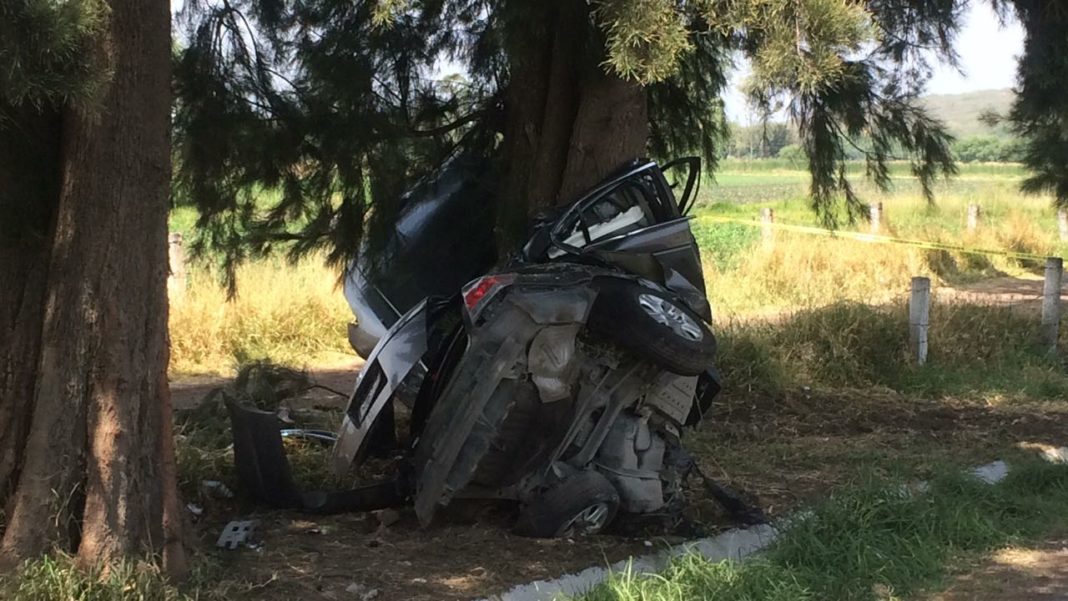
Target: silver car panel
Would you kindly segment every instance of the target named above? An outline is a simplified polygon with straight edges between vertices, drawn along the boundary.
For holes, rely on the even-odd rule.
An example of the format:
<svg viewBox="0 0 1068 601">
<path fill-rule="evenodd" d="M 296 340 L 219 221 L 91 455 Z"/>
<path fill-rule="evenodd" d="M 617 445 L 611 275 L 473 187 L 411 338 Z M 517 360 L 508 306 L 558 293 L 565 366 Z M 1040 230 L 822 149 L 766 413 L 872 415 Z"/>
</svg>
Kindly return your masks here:
<svg viewBox="0 0 1068 601">
<path fill-rule="evenodd" d="M 421 362 L 427 346 L 426 301 L 418 304 L 398 321 L 379 342 L 371 353 L 358 378 L 345 413 L 333 454 L 333 467 L 340 476 L 346 473 L 362 451 L 373 424 L 405 380 Z"/>
</svg>

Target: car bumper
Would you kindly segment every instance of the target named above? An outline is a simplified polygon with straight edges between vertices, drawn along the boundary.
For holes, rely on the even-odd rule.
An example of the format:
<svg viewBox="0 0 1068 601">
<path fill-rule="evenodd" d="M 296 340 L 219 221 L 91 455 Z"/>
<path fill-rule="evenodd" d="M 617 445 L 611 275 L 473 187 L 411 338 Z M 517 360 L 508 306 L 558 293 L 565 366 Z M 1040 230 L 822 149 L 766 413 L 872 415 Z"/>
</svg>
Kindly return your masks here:
<svg viewBox="0 0 1068 601">
<path fill-rule="evenodd" d="M 365 359 L 370 355 L 380 338 L 373 333 L 361 328 L 359 324 L 355 322 L 348 324 L 348 340 L 350 345 L 358 355 Z"/>
<path fill-rule="evenodd" d="M 396 310 L 379 290 L 365 278 L 359 266 L 354 264 L 347 271 L 343 288 L 344 295 L 357 321 L 348 326 L 348 338 L 351 346 L 362 358 L 367 359 L 378 342 L 397 320 L 399 316 Z"/>
</svg>

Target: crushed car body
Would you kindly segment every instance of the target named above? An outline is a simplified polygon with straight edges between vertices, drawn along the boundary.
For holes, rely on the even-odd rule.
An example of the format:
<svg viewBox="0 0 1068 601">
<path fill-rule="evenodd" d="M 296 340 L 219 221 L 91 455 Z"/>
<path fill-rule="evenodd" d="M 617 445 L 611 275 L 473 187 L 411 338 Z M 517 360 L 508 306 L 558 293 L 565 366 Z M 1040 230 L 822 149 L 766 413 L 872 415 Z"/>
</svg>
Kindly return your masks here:
<svg viewBox="0 0 1068 601">
<path fill-rule="evenodd" d="M 421 524 L 428 525 L 440 509 L 456 498 L 514 499 L 521 505 L 516 532 L 546 538 L 600 531 L 619 513 L 640 514 L 655 512 L 681 497 L 682 480 L 693 462 L 682 446 L 684 428 L 698 423 L 721 386 L 714 364 L 716 346 L 698 249 L 686 215 L 699 177 L 700 161 L 688 157 L 661 167 L 651 161 L 635 161 L 562 210 L 536 222 L 528 242 L 503 266 L 446 291 L 441 278 L 418 288 L 430 292 L 399 313 L 397 302 L 378 303 L 390 313 L 374 317 L 381 329 L 365 328 L 359 338 L 367 359 L 350 398 L 332 455 L 333 468 L 344 475 L 373 453 L 396 449 L 396 411 L 411 410 L 402 464 L 386 484 L 346 493 L 358 510 L 393 499 L 411 503 Z M 348 269 L 346 295 L 360 320 L 374 303 L 362 299 L 368 294 L 381 294 L 366 278 L 367 269 L 357 261 Z M 678 201 L 664 171 L 680 173 Z M 419 246 L 418 231 L 408 231 L 407 244 Z M 454 279 L 478 261 L 452 268 Z M 484 260 L 482 249 L 464 255 Z M 485 238 L 475 237 L 474 245 L 488 244 Z M 323 507 L 323 494 L 313 497 Z"/>
</svg>

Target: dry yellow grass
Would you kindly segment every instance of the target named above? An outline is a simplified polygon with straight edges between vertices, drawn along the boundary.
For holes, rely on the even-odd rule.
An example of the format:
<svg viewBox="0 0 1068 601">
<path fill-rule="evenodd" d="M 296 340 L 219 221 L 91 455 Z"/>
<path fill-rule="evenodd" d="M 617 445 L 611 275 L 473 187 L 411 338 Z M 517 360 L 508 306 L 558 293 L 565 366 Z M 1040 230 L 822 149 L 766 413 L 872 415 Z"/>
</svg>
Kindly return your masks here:
<svg viewBox="0 0 1068 601">
<path fill-rule="evenodd" d="M 255 262 L 239 267 L 237 297 L 228 301 L 225 289 L 214 274 L 203 268 L 190 269 L 186 289 L 170 296 L 171 373 L 230 373 L 236 364 L 267 358 L 277 362 L 299 366 L 307 364 L 325 352 L 350 352 L 344 330 L 352 315 L 337 285 L 337 272 L 325 267 L 319 259 L 311 258 L 295 264 L 276 259 Z"/>
<path fill-rule="evenodd" d="M 868 242 L 842 237 L 826 237 L 779 230 L 771 244 L 764 244 L 754 237 L 751 245 L 738 248 L 736 260 L 723 267 L 706 252 L 704 266 L 708 295 L 717 316 L 731 318 L 750 318 L 792 310 L 813 308 L 843 301 L 879 304 L 906 298 L 912 276 L 930 276 L 935 285 L 956 284 L 1002 275 L 1019 276 L 1041 270 L 1042 261 L 1010 258 L 1000 256 L 935 250 L 899 244 Z M 1057 255 L 1060 250 L 1053 236 L 1022 211 L 1008 209 L 1002 218 L 974 233 L 952 231 L 933 224 L 920 228 L 908 227 L 904 237 L 973 249 L 1026 253 L 1040 256 Z M 882 233 L 902 236 L 892 223 Z"/>
<path fill-rule="evenodd" d="M 825 238 L 780 232 L 770 248 L 757 243 L 731 269 L 721 270 L 711 261 L 705 261 L 707 287 L 710 300 L 718 316 L 728 317 L 821 306 L 844 300 L 879 303 L 907 291 L 911 276 L 934 275 L 927 261 L 927 251 L 908 247 L 880 245 L 850 240 Z"/>
</svg>

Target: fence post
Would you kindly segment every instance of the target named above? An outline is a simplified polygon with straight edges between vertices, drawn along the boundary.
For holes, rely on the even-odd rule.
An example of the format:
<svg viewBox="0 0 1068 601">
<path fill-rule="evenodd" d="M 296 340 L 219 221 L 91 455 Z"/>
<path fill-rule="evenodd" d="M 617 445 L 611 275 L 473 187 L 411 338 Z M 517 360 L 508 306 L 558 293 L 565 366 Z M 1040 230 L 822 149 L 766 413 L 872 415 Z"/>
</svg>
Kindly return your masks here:
<svg viewBox="0 0 1068 601">
<path fill-rule="evenodd" d="M 765 246 L 772 246 L 774 239 L 774 229 L 772 225 L 774 222 L 774 210 L 771 208 L 763 208 L 761 211 L 762 233 L 762 240 Z"/>
<path fill-rule="evenodd" d="M 977 231 L 981 215 L 981 207 L 977 204 L 969 204 L 967 216 L 967 229 L 968 233 L 974 233 Z"/>
<path fill-rule="evenodd" d="M 883 213 L 883 202 L 877 202 L 871 204 L 869 208 L 871 232 L 877 235 L 880 231 Z"/>
<path fill-rule="evenodd" d="M 182 234 L 178 232 L 171 232 L 168 237 L 168 246 L 169 274 L 167 280 L 168 286 L 168 290 L 174 298 L 178 298 L 184 293 L 186 286 L 186 275 L 184 251 Z"/>
<path fill-rule="evenodd" d="M 1068 209 L 1061 208 L 1057 212 L 1057 216 L 1060 240 L 1064 241 L 1068 241 Z"/>
<path fill-rule="evenodd" d="M 909 306 L 909 332 L 911 353 L 919 365 L 924 365 L 927 359 L 928 347 L 929 312 L 930 302 L 930 279 L 926 277 L 914 277 L 911 281 L 911 292 Z"/>
<path fill-rule="evenodd" d="M 1041 323 L 1041 343 L 1048 348 L 1050 352 L 1056 352 L 1059 334 L 1061 288 L 1063 269 L 1063 260 L 1059 257 L 1050 257 L 1046 260 Z"/>
</svg>

